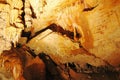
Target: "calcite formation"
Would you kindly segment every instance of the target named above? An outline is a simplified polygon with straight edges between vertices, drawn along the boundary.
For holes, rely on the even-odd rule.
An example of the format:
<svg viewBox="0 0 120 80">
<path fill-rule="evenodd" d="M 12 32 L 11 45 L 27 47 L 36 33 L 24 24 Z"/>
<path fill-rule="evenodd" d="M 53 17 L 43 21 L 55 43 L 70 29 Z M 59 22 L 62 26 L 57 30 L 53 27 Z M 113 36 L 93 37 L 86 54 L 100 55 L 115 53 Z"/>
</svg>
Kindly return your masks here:
<svg viewBox="0 0 120 80">
<path fill-rule="evenodd" d="M 45 79 L 45 70 L 45 65 L 40 59 L 41 54 L 43 61 L 47 63 L 51 63 L 50 67 L 53 66 L 52 59 L 57 66 L 62 66 L 66 64 L 67 67 L 71 65 L 76 67 L 76 71 L 81 69 L 79 68 L 85 69 L 86 65 L 89 66 L 105 68 L 112 70 L 120 71 L 120 37 L 120 0 L 0 0 L 0 59 L 2 67 L 0 73 L 3 72 L 0 76 L 6 75 L 7 68 L 9 68 L 11 71 L 9 79 L 22 80 L 27 79 L 32 80 L 33 75 L 29 71 L 29 70 L 33 71 L 40 68 L 39 65 L 33 68 L 31 65 L 40 63 L 41 69 L 44 73 L 44 75 L 40 74 L 40 76 L 44 76 L 43 78 L 41 79 Z M 29 59 L 31 63 L 24 63 L 27 60 L 20 60 L 25 57 Z M 22 72 L 26 72 L 25 74 L 31 76 L 31 78 L 24 76 Z M 27 57 L 25 54 L 33 54 Z M 73 71 L 69 74 L 76 74 Z M 51 72 L 55 71 L 48 68 Z M 6 65 L 10 65 L 10 67 L 6 67 Z M 15 55 L 19 53 L 21 55 Z M 50 59 L 44 59 L 48 57 Z M 3 79 L 7 79 L 4 76 Z M 28 70 L 27 73 L 25 70 Z M 25 65 L 24 67 L 22 63 Z M 9 63 L 4 63 L 7 62 Z"/>
<path fill-rule="evenodd" d="M 23 12 L 23 4 L 22 0 L 16 0 L 18 1 L 14 0 L 0 0 L 0 52 L 1 54 L 3 50 L 9 50 L 11 47 L 13 42 L 14 46 L 16 46 L 16 44 L 21 35 L 21 31 L 24 29 L 24 25 L 22 20 L 22 16 L 21 16 Z"/>
<path fill-rule="evenodd" d="M 31 19 L 32 21 L 32 25 L 31 27 L 32 35 L 35 35 L 35 33 L 43 30 L 47 28 L 51 28 L 49 26 L 53 24 L 56 24 L 56 27 L 53 27 L 57 29 L 58 30 L 54 33 L 57 35 L 64 36 L 62 37 L 66 40 L 59 39 L 61 38 L 58 36 L 56 39 L 53 35 L 52 39 L 46 39 L 38 40 L 40 39 L 38 36 L 34 38 L 27 44 L 32 48 L 39 53 L 42 51 L 45 52 L 52 53 L 52 54 L 56 53 L 62 56 L 67 57 L 61 53 L 65 51 L 68 56 L 70 52 L 73 51 L 75 51 L 72 53 L 80 54 L 81 52 L 76 51 L 81 48 L 77 46 L 76 48 L 71 45 L 72 44 L 76 44 L 82 46 L 82 48 L 95 57 L 101 59 L 101 61 L 104 61 L 113 66 L 119 66 L 120 61 L 119 57 L 120 55 L 120 51 L 119 47 L 120 43 L 120 20 L 119 22 L 120 16 L 120 11 L 119 0 L 104 0 L 70 0 L 72 1 L 64 0 L 59 0 L 61 1 L 55 0 L 38 0 L 34 1 L 32 0 L 28 0 L 32 8 L 31 10 L 33 11 L 34 15 L 35 16 Z M 69 41 L 70 40 L 73 42 L 68 45 L 66 45 L 68 39 L 66 37 L 67 34 L 63 34 L 60 32 L 62 32 L 58 27 L 58 26 L 62 27 L 63 30 L 73 32 L 73 34 L 68 34 L 73 36 L 72 40 L 70 37 Z M 47 43 L 50 44 L 48 43 L 54 44 L 50 47 L 47 47 L 50 45 L 42 46 Z M 60 44 L 53 51 L 52 47 L 54 47 L 58 44 Z M 61 49 L 60 45 L 63 45 L 64 47 L 65 50 L 62 50 Z M 67 51 L 66 51 L 67 47 L 67 46 L 72 47 Z M 33 46 L 36 46 L 38 45 L 40 46 L 36 47 L 33 48 Z M 54 32 L 54 30 L 52 27 L 52 31 Z M 43 48 L 45 49 L 41 49 L 41 47 Z M 37 42 L 34 44 L 32 43 Z M 51 48 L 52 50 L 48 49 Z M 47 38 L 47 37 L 48 36 L 44 37 Z M 59 34 L 61 33 L 62 35 Z M 38 44 L 40 43 L 41 45 Z M 43 50 L 46 49 L 45 51 Z M 79 59 L 81 62 L 80 58 Z M 55 45 L 54 43 L 55 41 Z"/>
</svg>

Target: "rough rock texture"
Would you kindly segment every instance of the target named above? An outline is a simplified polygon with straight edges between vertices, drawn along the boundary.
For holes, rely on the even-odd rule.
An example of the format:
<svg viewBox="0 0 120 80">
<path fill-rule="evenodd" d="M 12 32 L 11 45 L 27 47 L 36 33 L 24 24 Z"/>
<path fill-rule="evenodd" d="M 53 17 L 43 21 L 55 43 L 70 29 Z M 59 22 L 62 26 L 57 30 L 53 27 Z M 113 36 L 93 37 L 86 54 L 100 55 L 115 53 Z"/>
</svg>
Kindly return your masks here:
<svg viewBox="0 0 120 80">
<path fill-rule="evenodd" d="M 30 80 L 51 80 L 51 76 L 55 80 L 77 80 L 76 77 L 80 79 L 86 80 L 90 80 L 94 79 L 96 80 L 100 77 L 101 80 L 110 80 L 114 79 L 113 76 L 109 79 L 108 74 L 106 77 L 106 73 L 111 72 L 110 76 L 115 73 L 114 77 L 117 80 L 119 80 L 120 68 L 120 58 L 119 60 L 120 54 L 120 0 L 0 0 L 0 66 L 0 79 L 8 80 L 25 80 L 23 79 Z M 88 74 L 90 73 L 103 73 L 98 75 Z M 28 54 L 32 54 L 29 57 Z M 97 78 L 94 76 L 100 76 Z M 16 49 L 12 47 L 17 47 Z M 10 50 L 11 46 L 12 49 Z M 10 51 L 3 51 L 8 50 Z"/>
<path fill-rule="evenodd" d="M 3 80 L 45 80 L 45 64 L 43 62 L 38 56 L 34 57 L 31 54 L 30 56 L 29 50 L 28 48 L 23 46 L 24 47 L 18 48 L 12 48 L 11 50 L 7 50 L 2 53 L 0 57 L 0 79 Z"/>
<path fill-rule="evenodd" d="M 27 60 L 26 56 L 27 54 L 21 49 L 16 49 L 14 48 L 9 51 L 5 51 L 1 54 L 0 59 L 0 66 L 1 64 L 0 69 L 0 75 L 4 75 L 2 76 L 0 76 L 0 79 L 3 80 L 4 80 L 5 77 L 6 79 L 7 80 L 24 80 L 23 74 L 23 70 L 25 66 L 25 65 L 27 62 L 26 58 Z"/>
<path fill-rule="evenodd" d="M 22 0 L 16 0 L 18 1 L 14 0 L 0 0 L 0 53 L 4 50 L 9 50 L 11 47 L 11 43 L 13 43 L 16 47 L 16 41 L 17 43 L 20 36 L 21 36 L 21 32 L 24 28 L 22 21 L 22 16 L 21 16 L 23 11 L 22 8 L 23 8 L 23 4 Z"/>
<path fill-rule="evenodd" d="M 78 45 L 82 46 L 83 49 L 96 58 L 101 60 L 102 63 L 99 64 L 103 65 L 107 63 L 110 65 L 115 66 L 119 66 L 120 62 L 119 56 L 120 56 L 120 29 L 120 12 L 119 14 L 120 8 L 120 0 L 105 0 L 107 1 L 102 0 L 96 1 L 98 0 L 70 0 L 72 1 L 64 0 L 59 0 L 61 1 L 55 0 L 38 0 L 34 1 L 32 0 L 28 0 L 31 6 L 32 14 L 32 19 L 30 18 L 32 22 L 31 30 L 33 35 L 37 34 L 35 32 L 46 31 L 43 29 L 50 28 L 54 33 L 54 29 L 49 27 L 51 25 L 56 23 L 56 27 L 53 27 L 57 29 L 54 34 L 52 32 L 50 35 L 46 35 L 47 33 L 43 34 L 42 33 L 36 37 L 29 41 L 28 46 L 35 50 L 38 53 L 42 52 L 46 52 L 55 55 L 53 54 L 58 54 L 64 58 L 64 61 L 68 61 L 68 59 L 73 60 L 78 58 L 74 56 L 76 58 L 72 59 L 66 57 L 70 54 L 72 58 L 71 52 L 73 51 L 72 55 L 84 53 L 79 50 L 80 48 Z M 64 34 L 60 33 L 63 32 L 57 27 L 59 26 L 66 31 L 69 31 L 74 33 L 72 34 L 68 34 L 74 37 L 69 39 L 64 35 L 68 35 L 66 33 Z M 40 35 L 44 36 L 45 34 L 45 37 L 41 39 Z M 84 57 L 84 61 L 89 58 Z M 79 56 L 79 61 L 81 61 L 81 59 Z M 62 35 L 63 39 L 60 39 Z M 94 59 L 95 63 L 97 63 L 96 59 L 95 61 Z M 71 41 L 70 43 L 67 41 Z M 65 55 L 63 54 L 67 54 L 67 56 Z"/>
</svg>

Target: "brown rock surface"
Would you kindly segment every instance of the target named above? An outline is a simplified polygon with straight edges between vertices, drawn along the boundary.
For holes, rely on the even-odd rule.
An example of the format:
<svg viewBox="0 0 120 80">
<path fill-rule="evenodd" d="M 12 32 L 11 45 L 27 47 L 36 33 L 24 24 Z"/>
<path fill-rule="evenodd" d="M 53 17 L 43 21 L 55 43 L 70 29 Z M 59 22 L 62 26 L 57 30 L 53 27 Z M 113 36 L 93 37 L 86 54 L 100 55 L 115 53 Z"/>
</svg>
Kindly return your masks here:
<svg viewBox="0 0 120 80">
<path fill-rule="evenodd" d="M 42 35 L 42 33 L 36 37 L 31 40 L 28 44 L 28 46 L 35 50 L 37 52 L 45 52 L 55 54 L 60 54 L 60 56 L 64 56 L 63 58 L 67 58 L 64 55 L 64 53 L 70 55 L 68 54 L 72 51 L 74 51 L 79 48 L 78 44 L 95 57 L 101 59 L 99 60 L 104 61 L 113 66 L 119 66 L 120 62 L 119 55 L 120 57 L 120 51 L 119 47 L 120 43 L 120 20 L 119 22 L 120 16 L 120 4 L 119 6 L 120 1 L 118 0 L 105 0 L 107 1 L 102 0 L 96 1 L 98 0 L 70 0 L 72 1 L 63 0 L 57 1 L 59 0 L 38 0 L 35 2 L 32 0 L 28 0 L 32 8 L 31 10 L 33 11 L 35 17 L 34 17 L 31 19 L 32 23 L 32 35 L 35 35 L 37 31 L 38 32 L 44 30 L 42 31 L 46 31 L 43 29 L 49 28 L 50 25 L 54 24 L 58 25 L 55 27 L 57 30 L 55 34 L 57 35 L 57 34 L 61 33 L 58 27 L 59 26 L 66 31 L 68 31 L 73 32 L 72 37 L 73 35 L 73 40 L 69 39 L 71 40 L 71 43 L 68 43 L 69 50 L 65 50 L 68 49 L 66 43 L 67 45 L 68 40 L 65 35 L 67 34 L 63 34 L 59 36 L 49 36 L 53 34 L 51 34 L 47 36 L 43 39 L 39 40 L 38 36 Z M 51 47 L 47 48 L 51 45 L 46 45 L 45 47 L 46 42 L 48 44 L 52 44 Z M 66 40 L 61 39 L 60 36 L 64 36 L 62 37 Z M 77 44 L 77 47 L 74 47 L 75 44 Z M 56 49 L 56 47 L 58 43 L 58 47 Z M 44 1 L 42 2 L 40 4 L 40 1 Z M 101 63 L 99 63 L 102 65 L 105 65 Z M 50 37 L 49 39 L 46 37 Z M 41 42 L 41 40 L 43 41 L 45 42 Z M 53 31 L 55 30 L 53 29 L 52 29 Z M 79 37 L 76 36 L 79 35 Z M 39 48 L 43 47 L 42 48 L 42 49 Z M 73 46 L 71 45 L 74 44 Z M 80 57 L 79 60 L 80 62 Z M 61 48 L 60 46 L 61 44 Z"/>
<path fill-rule="evenodd" d="M 69 79 L 77 80 L 81 79 L 86 80 L 114 80 L 115 76 L 115 80 L 119 80 L 120 68 L 120 10 L 120 0 L 0 0 L 0 66 L 0 79 L 7 80 L 25 80 L 23 79 L 30 80 L 51 80 L 51 76 L 55 80 L 71 80 Z M 107 73 L 110 72 L 110 74 Z"/>
</svg>

